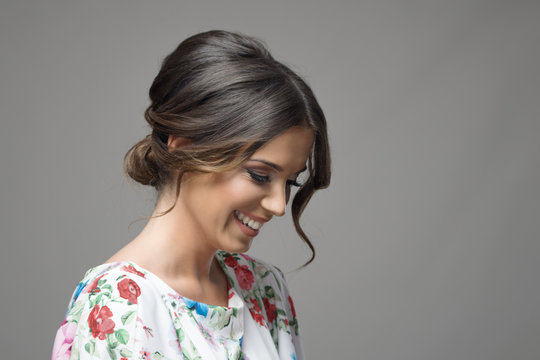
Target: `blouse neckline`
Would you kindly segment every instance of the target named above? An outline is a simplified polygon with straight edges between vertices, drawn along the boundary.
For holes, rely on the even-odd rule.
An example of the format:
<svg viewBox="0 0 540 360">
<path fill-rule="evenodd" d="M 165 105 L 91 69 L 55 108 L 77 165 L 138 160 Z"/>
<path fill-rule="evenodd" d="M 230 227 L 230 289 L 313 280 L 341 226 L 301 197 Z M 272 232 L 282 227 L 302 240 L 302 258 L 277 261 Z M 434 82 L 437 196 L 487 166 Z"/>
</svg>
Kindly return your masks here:
<svg viewBox="0 0 540 360">
<path fill-rule="evenodd" d="M 226 275 L 227 285 L 228 302 L 227 306 L 205 303 L 186 297 L 175 290 L 157 275 L 134 262 L 126 260 L 124 261 L 111 262 L 102 264 L 94 268 L 94 270 L 99 269 L 98 273 L 103 273 L 108 271 L 113 268 L 119 267 L 123 265 L 130 265 L 137 270 L 152 278 L 155 284 L 159 286 L 161 292 L 170 296 L 177 298 L 181 298 L 186 303 L 200 304 L 208 307 L 209 308 L 214 308 L 231 309 L 239 306 L 238 295 L 234 288 L 234 282 L 230 275 L 227 267 L 222 258 L 222 251 L 217 251 L 215 256 L 217 261 Z"/>
</svg>

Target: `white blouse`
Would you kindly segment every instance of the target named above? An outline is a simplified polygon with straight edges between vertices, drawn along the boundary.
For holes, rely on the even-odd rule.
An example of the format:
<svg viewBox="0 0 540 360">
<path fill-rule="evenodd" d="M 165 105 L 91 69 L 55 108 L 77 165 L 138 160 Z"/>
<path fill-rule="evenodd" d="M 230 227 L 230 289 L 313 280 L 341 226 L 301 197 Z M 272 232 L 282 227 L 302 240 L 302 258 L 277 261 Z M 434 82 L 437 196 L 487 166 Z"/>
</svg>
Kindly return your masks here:
<svg viewBox="0 0 540 360">
<path fill-rule="evenodd" d="M 163 359 L 304 359 L 294 306 L 281 271 L 275 267 L 243 254 L 234 254 L 218 251 L 216 256 L 229 280 L 228 306 L 210 305 L 194 301 L 177 293 L 158 277 L 132 262 L 107 263 L 88 270 L 74 292 L 64 321 L 57 333 L 53 349 L 52 359 L 111 359 L 115 360 L 134 359 L 158 360 Z"/>
</svg>

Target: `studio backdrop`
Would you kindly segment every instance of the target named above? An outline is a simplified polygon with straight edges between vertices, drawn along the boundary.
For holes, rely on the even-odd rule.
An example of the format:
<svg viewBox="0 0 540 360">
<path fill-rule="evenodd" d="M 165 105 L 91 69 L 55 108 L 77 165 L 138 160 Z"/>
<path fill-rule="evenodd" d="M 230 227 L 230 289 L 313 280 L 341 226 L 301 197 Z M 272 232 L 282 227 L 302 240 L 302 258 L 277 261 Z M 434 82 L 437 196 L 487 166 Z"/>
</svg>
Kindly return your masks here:
<svg viewBox="0 0 540 360">
<path fill-rule="evenodd" d="M 540 353 L 540 224 L 540 1 L 425 0 L 295 1 L 107 1 L 5 0 L 0 3 L 0 173 L 0 274 L 2 299 L 0 309 L 0 357 L 7 359 L 42 359 L 50 356 L 54 335 L 62 320 L 73 290 L 88 268 L 100 264 L 137 234 L 154 205 L 155 193 L 125 180 L 121 162 L 126 151 L 149 131 L 142 114 L 149 103 L 147 92 L 164 56 L 190 35 L 213 28 L 237 31 L 263 39 L 275 56 L 307 79 L 326 114 L 331 139 L 333 176 L 330 188 L 315 195 L 301 220 L 318 253 L 313 265 L 297 271 L 310 254 L 294 231 L 289 214 L 267 225 L 256 239 L 250 254 L 275 264 L 285 272 L 294 298 L 307 357 L 311 359 L 433 360 L 534 360 Z"/>
</svg>

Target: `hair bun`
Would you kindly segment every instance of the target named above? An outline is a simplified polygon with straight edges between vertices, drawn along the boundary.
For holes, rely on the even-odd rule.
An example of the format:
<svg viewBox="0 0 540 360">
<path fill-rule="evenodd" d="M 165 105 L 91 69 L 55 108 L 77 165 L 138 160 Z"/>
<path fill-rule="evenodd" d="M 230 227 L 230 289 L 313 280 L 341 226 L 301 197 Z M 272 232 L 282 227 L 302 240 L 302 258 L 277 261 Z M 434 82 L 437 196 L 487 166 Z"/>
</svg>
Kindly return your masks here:
<svg viewBox="0 0 540 360">
<path fill-rule="evenodd" d="M 150 134 L 134 145 L 125 155 L 123 164 L 125 173 L 131 178 L 137 182 L 144 185 L 149 185 L 154 187 L 158 186 L 160 182 L 159 171 L 160 170 L 154 154 L 152 150 L 152 138 Z"/>
</svg>

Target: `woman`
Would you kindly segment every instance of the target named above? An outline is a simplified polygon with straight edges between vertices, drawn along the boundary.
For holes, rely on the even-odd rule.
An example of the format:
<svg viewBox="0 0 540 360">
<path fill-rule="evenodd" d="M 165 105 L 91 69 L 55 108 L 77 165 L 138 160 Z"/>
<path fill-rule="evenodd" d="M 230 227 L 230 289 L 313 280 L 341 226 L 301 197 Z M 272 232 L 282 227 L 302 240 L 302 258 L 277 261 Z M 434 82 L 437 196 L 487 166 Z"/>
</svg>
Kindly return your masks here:
<svg viewBox="0 0 540 360">
<path fill-rule="evenodd" d="M 330 179 L 330 163 L 325 118 L 311 90 L 301 78 L 273 58 L 261 43 L 247 36 L 223 31 L 211 31 L 192 36 L 184 41 L 166 58 L 150 89 L 151 104 L 144 115 L 153 131 L 125 154 L 124 165 L 126 173 L 137 182 L 155 187 L 158 195 L 155 211 L 140 234 L 103 264 L 89 270 L 75 291 L 64 322 L 58 331 L 52 358 L 171 359 L 298 359 L 303 358 L 295 311 L 283 275 L 277 268 L 243 254 L 266 221 L 284 214 L 292 187 L 299 187 L 290 206 L 296 230 L 312 251 L 311 263 L 314 257 L 313 247 L 299 224 L 299 218 L 315 190 L 327 187 Z M 304 170 L 306 180 L 300 185 L 298 178 Z"/>
</svg>

